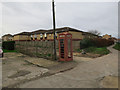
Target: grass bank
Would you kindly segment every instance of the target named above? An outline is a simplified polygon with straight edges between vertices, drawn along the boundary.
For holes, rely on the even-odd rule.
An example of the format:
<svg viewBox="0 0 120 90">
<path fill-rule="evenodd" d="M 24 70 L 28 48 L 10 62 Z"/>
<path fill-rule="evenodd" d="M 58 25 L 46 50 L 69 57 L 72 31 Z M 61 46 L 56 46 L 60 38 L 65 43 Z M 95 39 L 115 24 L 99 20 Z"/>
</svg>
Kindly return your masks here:
<svg viewBox="0 0 120 90">
<path fill-rule="evenodd" d="M 84 50 L 88 53 L 98 54 L 103 55 L 109 54 L 111 52 L 105 47 L 99 47 L 101 48 L 94 47 L 91 47 L 87 48 Z"/>
<path fill-rule="evenodd" d="M 98 54 L 103 55 L 109 54 L 111 52 L 106 48 L 108 47 L 99 47 L 101 48 L 95 47 L 90 47 L 83 49 L 86 53 Z M 77 49 L 76 51 L 80 53 L 82 52 L 82 49 Z"/>
<path fill-rule="evenodd" d="M 113 48 L 120 51 L 120 43 L 116 43 L 114 47 Z"/>
</svg>

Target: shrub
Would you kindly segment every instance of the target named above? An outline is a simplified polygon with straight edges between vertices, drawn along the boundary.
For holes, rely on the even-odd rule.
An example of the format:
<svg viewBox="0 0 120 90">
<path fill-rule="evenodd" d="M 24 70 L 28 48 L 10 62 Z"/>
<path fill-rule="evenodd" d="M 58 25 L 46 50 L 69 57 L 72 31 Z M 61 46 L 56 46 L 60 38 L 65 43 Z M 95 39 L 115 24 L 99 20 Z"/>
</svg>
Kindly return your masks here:
<svg viewBox="0 0 120 90">
<path fill-rule="evenodd" d="M 14 50 L 15 41 L 6 41 L 2 42 L 2 48 L 8 50 Z"/>
<path fill-rule="evenodd" d="M 106 40 L 108 39 L 95 38 L 97 39 L 93 39 L 92 41 L 96 47 L 104 47 L 109 46 L 115 43 L 114 42 L 114 41 L 110 39 Z"/>
<path fill-rule="evenodd" d="M 90 39 L 84 38 L 86 39 L 81 40 L 80 45 L 81 50 L 82 49 L 87 48 L 91 46 L 94 46 L 94 44 L 92 40 Z"/>
<path fill-rule="evenodd" d="M 114 44 L 114 40 L 110 39 L 106 40 L 108 39 L 97 38 L 91 39 L 84 38 L 86 39 L 81 40 L 80 45 L 81 50 L 82 49 L 87 48 L 92 46 L 99 47 L 106 47 L 111 45 Z"/>
</svg>

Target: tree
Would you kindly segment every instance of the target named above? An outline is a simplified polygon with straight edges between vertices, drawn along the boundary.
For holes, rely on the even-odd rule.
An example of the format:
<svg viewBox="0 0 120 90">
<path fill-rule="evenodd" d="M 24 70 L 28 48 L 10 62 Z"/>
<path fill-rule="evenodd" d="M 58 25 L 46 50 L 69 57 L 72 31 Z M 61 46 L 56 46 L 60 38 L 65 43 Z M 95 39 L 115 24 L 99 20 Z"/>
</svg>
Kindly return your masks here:
<svg viewBox="0 0 120 90">
<path fill-rule="evenodd" d="M 88 32 L 92 34 L 99 35 L 97 36 L 101 35 L 101 32 L 100 32 L 96 30 L 89 30 Z"/>
</svg>

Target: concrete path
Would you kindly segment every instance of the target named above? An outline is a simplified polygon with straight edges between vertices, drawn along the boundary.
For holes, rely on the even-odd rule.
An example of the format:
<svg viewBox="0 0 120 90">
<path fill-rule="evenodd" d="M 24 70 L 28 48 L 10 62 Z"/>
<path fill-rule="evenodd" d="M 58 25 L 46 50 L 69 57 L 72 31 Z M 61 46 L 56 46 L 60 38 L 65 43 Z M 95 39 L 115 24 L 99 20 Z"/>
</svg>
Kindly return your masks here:
<svg viewBox="0 0 120 90">
<path fill-rule="evenodd" d="M 49 60 L 41 58 L 31 57 L 27 56 L 23 59 L 26 60 L 28 62 L 33 64 L 37 66 L 46 68 L 56 65 L 60 64 L 56 61 Z"/>
<path fill-rule="evenodd" d="M 0 59 L 0 64 L 3 64 L 1 65 L 0 65 L 0 69 L 2 69 L 0 73 L 0 82 L 2 81 L 2 87 L 6 87 L 8 88 L 16 86 L 17 84 L 32 80 L 41 76 L 45 73 L 49 71 L 48 69 L 40 67 L 38 67 L 25 61 L 24 59 L 24 55 L 20 53 L 4 53 L 4 59 L 3 57 L 1 61 Z M 1 79 L 1 75 L 3 75 L 2 78 L 2 80 Z"/>
<path fill-rule="evenodd" d="M 118 51 L 112 48 L 112 46 L 108 48 L 111 52 L 110 54 L 97 58 L 92 60 L 88 58 L 74 57 L 74 60 L 78 62 L 79 64 L 73 69 L 72 70 L 61 73 L 56 74 L 48 77 L 44 77 L 37 80 L 31 81 L 20 85 L 19 88 L 100 88 L 100 87 L 99 83 L 101 79 L 105 76 L 113 75 L 114 76 L 118 76 Z"/>
</svg>

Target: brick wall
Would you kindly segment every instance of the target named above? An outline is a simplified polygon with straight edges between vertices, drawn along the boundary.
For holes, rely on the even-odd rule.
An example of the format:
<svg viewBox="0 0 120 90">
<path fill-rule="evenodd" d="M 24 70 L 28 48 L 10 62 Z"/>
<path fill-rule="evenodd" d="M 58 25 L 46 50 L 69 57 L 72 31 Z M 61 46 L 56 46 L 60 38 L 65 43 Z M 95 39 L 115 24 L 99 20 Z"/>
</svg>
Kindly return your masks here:
<svg viewBox="0 0 120 90">
<path fill-rule="evenodd" d="M 20 52 L 27 55 L 38 57 L 49 59 L 52 59 L 53 57 L 53 45 L 54 47 L 53 43 L 55 42 L 51 41 L 16 41 L 15 44 L 15 49 Z M 78 49 L 80 49 L 80 40 L 74 40 L 72 41 L 73 43 L 72 44 L 73 48 L 73 52 L 74 52 Z M 56 50 L 58 54 L 59 57 L 59 47 L 58 40 L 56 40 Z"/>
<path fill-rule="evenodd" d="M 29 56 L 34 56 L 43 58 L 52 59 L 53 54 L 52 56 L 53 52 L 53 41 L 16 41 L 15 44 L 15 49 L 20 52 L 24 54 L 31 55 Z"/>
</svg>

